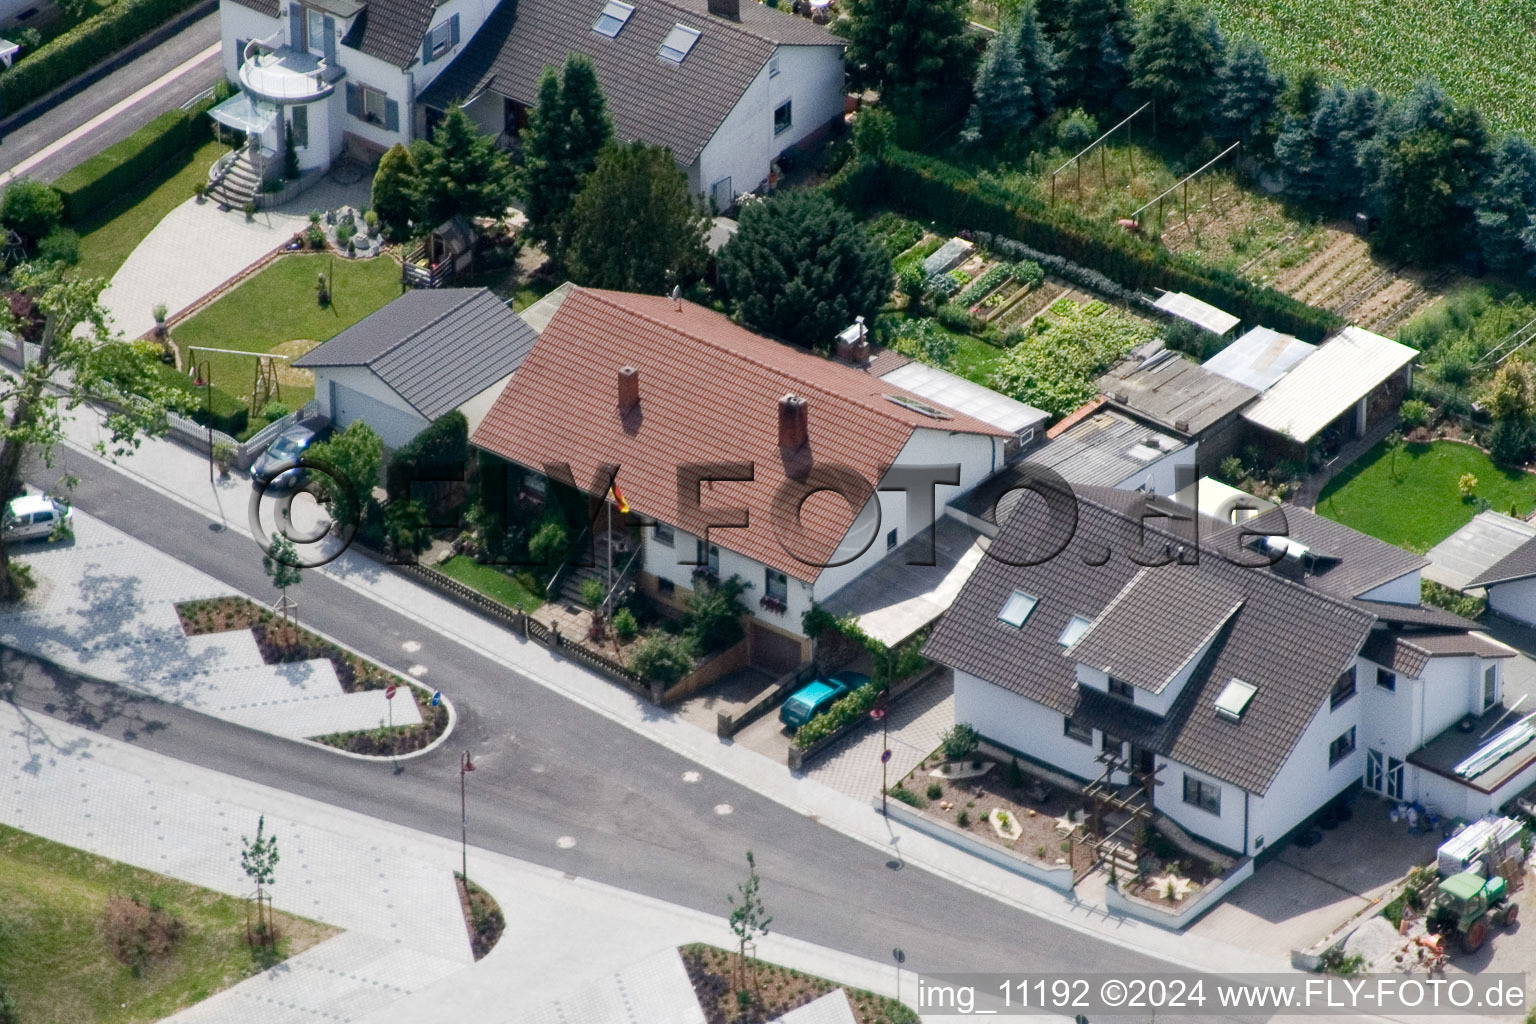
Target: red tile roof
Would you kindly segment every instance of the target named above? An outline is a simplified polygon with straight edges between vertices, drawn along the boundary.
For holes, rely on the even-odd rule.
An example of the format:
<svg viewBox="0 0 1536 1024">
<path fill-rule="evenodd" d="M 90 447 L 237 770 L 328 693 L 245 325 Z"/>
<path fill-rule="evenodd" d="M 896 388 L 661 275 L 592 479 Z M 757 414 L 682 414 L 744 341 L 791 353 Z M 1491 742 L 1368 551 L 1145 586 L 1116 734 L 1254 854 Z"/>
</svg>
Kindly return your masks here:
<svg viewBox="0 0 1536 1024">
<path fill-rule="evenodd" d="M 756 468 L 755 481 L 704 484 L 699 503 L 706 508 L 746 507 L 749 526 L 710 530 L 713 542 L 805 581 L 814 581 L 821 570 L 786 552 L 770 519 L 775 493 L 790 475 L 800 480 L 811 465 L 839 464 L 853 469 L 872 488 L 918 427 L 1007 438 L 1007 433 L 966 415 L 944 410 L 938 419 L 887 399 L 892 394 L 927 407 L 931 404 L 866 372 L 751 333 L 720 314 L 695 304 L 659 297 L 574 288 L 472 437 L 474 445 L 529 468 L 540 469 L 547 463 L 569 463 L 578 486 L 588 486 L 598 465 L 619 464 L 617 482 L 633 510 L 697 535 L 703 531 L 698 518 L 678 511 L 678 468 L 695 462 L 752 462 Z M 827 562 L 848 532 L 858 512 L 833 492 L 811 496 L 802 510 L 807 561 Z M 791 392 L 808 400 L 809 445 L 791 454 L 778 447 L 778 399 Z M 639 408 L 622 416 L 618 404 L 618 370 L 626 365 L 639 369 Z"/>
</svg>

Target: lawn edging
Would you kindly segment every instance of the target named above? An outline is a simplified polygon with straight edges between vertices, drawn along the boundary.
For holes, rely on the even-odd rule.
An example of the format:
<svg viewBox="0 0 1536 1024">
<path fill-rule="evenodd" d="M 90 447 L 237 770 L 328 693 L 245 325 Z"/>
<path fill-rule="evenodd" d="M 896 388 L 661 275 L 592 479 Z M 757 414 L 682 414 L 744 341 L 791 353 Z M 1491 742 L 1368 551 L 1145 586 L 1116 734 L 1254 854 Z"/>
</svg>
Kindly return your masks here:
<svg viewBox="0 0 1536 1024">
<path fill-rule="evenodd" d="M 1046 885 L 1063 893 L 1071 893 L 1074 889 L 1074 873 L 1071 866 L 1049 866 L 1037 865 L 993 847 L 930 818 L 898 800 L 888 800 L 884 810 L 885 815 L 956 848 L 1009 871 Z M 882 800 L 877 796 L 873 801 L 874 809 L 881 811 Z"/>
<path fill-rule="evenodd" d="M 1254 860 L 1249 856 L 1236 864 L 1221 881 L 1200 891 L 1194 899 L 1180 903 L 1176 909 L 1169 909 L 1124 892 L 1116 885 L 1105 885 L 1105 906 L 1112 913 L 1135 918 L 1174 931 L 1180 931 L 1190 926 L 1225 897 L 1228 893 L 1254 874 Z"/>
</svg>

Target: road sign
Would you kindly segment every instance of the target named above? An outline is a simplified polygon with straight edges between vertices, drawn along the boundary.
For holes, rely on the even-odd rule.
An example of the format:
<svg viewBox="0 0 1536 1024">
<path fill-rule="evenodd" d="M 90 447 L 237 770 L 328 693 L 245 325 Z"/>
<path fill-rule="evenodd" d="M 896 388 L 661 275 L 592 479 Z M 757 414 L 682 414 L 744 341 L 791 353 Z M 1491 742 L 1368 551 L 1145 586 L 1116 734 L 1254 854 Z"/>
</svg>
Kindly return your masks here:
<svg viewBox="0 0 1536 1024">
<path fill-rule="evenodd" d="M 905 963 L 906 956 L 903 950 L 899 947 L 893 949 L 893 958 L 897 964 Z"/>
<path fill-rule="evenodd" d="M 434 691 L 430 702 L 433 707 L 441 706 L 442 696 L 440 691 Z"/>
<path fill-rule="evenodd" d="M 882 752 L 881 759 L 882 763 L 886 763 L 890 760 L 892 752 L 888 748 Z"/>
<path fill-rule="evenodd" d="M 387 700 L 392 700 L 396 693 L 398 687 L 394 684 L 389 684 L 385 690 L 385 696 Z"/>
</svg>

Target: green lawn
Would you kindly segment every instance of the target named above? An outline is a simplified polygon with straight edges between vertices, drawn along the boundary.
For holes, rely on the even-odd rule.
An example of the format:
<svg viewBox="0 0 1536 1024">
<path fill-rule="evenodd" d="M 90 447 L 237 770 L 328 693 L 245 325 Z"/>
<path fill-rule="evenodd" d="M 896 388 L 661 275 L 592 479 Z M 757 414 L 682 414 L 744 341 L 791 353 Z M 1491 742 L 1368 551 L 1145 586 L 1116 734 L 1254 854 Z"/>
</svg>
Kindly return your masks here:
<svg viewBox="0 0 1536 1024">
<path fill-rule="evenodd" d="M 354 261 L 317 253 L 283 256 L 174 329 L 173 337 L 186 367 L 189 347 L 202 346 L 256 353 L 274 352 L 295 358 L 402 294 L 399 264 L 386 256 Z M 239 401 L 248 400 L 252 390 L 256 360 L 240 356 L 197 354 L 198 361 L 209 360 L 214 386 Z M 293 410 L 314 397 L 313 384 L 306 373 L 280 370 L 281 401 Z M 316 297 L 316 280 L 321 271 L 332 276 L 332 302 L 320 307 Z"/>
<path fill-rule="evenodd" d="M 262 970 L 263 962 L 245 941 L 246 901 L 101 858 L 0 824 L 0 983 L 16 1001 L 18 1021 L 27 1024 L 135 1024 L 159 1020 Z M 180 916 L 186 929 L 166 959 L 153 964 L 139 977 L 113 956 L 103 936 L 102 920 L 107 901 L 112 896 L 130 897 Z M 336 933 L 327 926 L 277 913 L 281 956 L 291 956 Z"/>
<path fill-rule="evenodd" d="M 1318 513 L 1395 545 L 1423 551 L 1448 537 L 1476 515 L 1476 505 L 1459 497 L 1456 481 L 1467 472 L 1478 478 L 1475 496 L 1487 499 L 1493 510 L 1524 517 L 1536 506 L 1536 475 L 1499 468 L 1479 449 L 1453 441 L 1405 445 L 1397 457 L 1395 471 L 1385 442 L 1378 444 L 1326 486 L 1317 504 Z"/>
<path fill-rule="evenodd" d="M 986 387 L 996 366 L 1006 353 L 1005 349 L 968 335 L 960 335 L 950 331 L 959 341 L 959 348 L 946 369 Z"/>
<path fill-rule="evenodd" d="M 444 574 L 511 608 L 520 603 L 526 611 L 532 612 L 543 604 L 542 598 L 533 594 L 516 580 L 511 573 L 500 567 L 482 564 L 467 556 L 458 555 L 438 567 Z"/>
<path fill-rule="evenodd" d="M 194 150 L 189 150 L 180 161 L 168 164 L 158 173 L 89 219 L 70 225 L 81 234 L 81 259 L 78 269 L 80 275 L 110 278 L 131 252 L 171 210 L 193 196 L 195 182 L 204 178 L 214 161 L 229 148 L 210 141 Z"/>
</svg>

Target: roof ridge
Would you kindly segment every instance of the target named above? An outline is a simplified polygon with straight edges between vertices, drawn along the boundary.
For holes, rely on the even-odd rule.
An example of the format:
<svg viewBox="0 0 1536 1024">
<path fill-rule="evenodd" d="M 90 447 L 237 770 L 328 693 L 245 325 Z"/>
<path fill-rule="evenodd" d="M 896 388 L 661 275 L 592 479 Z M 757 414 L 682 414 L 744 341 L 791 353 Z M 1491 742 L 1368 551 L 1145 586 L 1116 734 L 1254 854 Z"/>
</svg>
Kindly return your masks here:
<svg viewBox="0 0 1536 1024">
<path fill-rule="evenodd" d="M 1355 606 L 1353 598 L 1344 598 L 1273 573 L 1265 573 L 1264 578 L 1271 583 L 1289 586 L 1343 610 L 1370 617 L 1371 622 L 1379 621 L 1379 617 L 1369 610 Z M 1223 556 L 1220 550 L 1208 547 L 1198 534 L 1193 542 L 1173 534 L 1155 525 L 1149 525 L 1144 518 L 1140 522 L 1144 531 L 1155 533 L 1167 540 L 1180 544 L 1193 544 L 1198 551 L 1220 558 L 1237 568 L 1253 571 L 1256 567 L 1244 567 L 1231 562 Z M 1119 510 L 1103 502 L 1070 489 L 1074 500 L 1080 503 L 1084 502 L 1123 521 L 1136 522 Z"/>
<path fill-rule="evenodd" d="M 677 325 L 657 318 L 611 298 L 626 293 L 576 286 L 571 294 L 582 293 L 591 294 L 612 306 L 655 325 L 730 355 L 768 372 L 788 378 L 797 384 L 829 398 L 862 408 L 869 412 L 895 422 L 912 431 L 920 429 L 923 425 L 908 422 L 900 414 L 877 403 L 864 401 L 861 397 L 845 394 L 808 380 L 801 374 L 773 366 L 726 343 L 705 338 Z M 886 385 L 894 390 L 906 394 L 925 404 L 935 404 L 895 385 Z M 679 300 L 718 316 L 724 315 L 687 300 Z M 798 352 L 786 343 L 764 337 L 763 341 L 784 346 Z M 829 360 L 823 360 L 840 372 L 845 368 Z M 858 374 L 861 378 L 869 376 L 847 367 L 848 372 Z M 732 326 L 747 333 L 745 328 L 732 322 Z M 807 358 L 822 358 L 806 352 Z M 946 410 L 953 414 L 964 415 L 955 410 Z M 958 432 L 977 433 L 973 429 Z"/>
<path fill-rule="evenodd" d="M 804 44 L 786 43 L 747 26 L 743 20 L 733 20 L 707 10 L 700 12 L 677 0 L 654 0 L 659 5 L 680 11 L 690 16 L 705 18 L 708 24 L 719 25 L 728 29 L 770 44 L 776 47 L 786 45 L 812 45 Z M 784 17 L 792 17 L 796 16 L 763 5 L 764 17 L 771 19 L 773 15 L 766 14 L 771 11 Z M 839 41 L 828 29 L 828 35 L 833 37 L 833 41 L 822 45 L 836 45 Z M 756 3 L 758 0 L 742 0 L 743 3 Z"/>
</svg>

